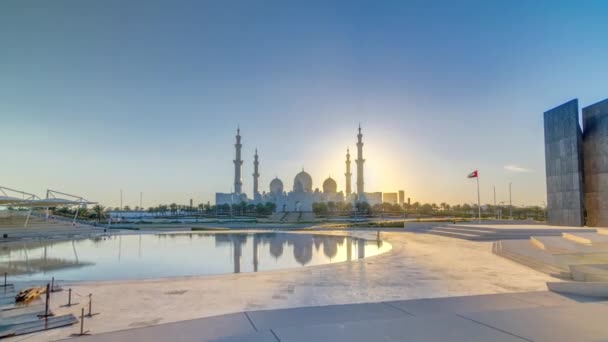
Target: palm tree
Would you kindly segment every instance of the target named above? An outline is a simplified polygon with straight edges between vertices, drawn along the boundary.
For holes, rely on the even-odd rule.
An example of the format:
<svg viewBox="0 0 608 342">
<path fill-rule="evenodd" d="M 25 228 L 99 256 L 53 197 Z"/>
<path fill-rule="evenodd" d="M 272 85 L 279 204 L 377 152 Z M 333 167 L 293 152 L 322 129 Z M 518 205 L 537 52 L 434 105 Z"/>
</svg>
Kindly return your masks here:
<svg viewBox="0 0 608 342">
<path fill-rule="evenodd" d="M 103 215 L 104 216 L 105 207 L 103 206 L 98 204 L 94 206 L 93 207 L 92 209 L 95 214 L 98 223 L 99 223 Z"/>
</svg>

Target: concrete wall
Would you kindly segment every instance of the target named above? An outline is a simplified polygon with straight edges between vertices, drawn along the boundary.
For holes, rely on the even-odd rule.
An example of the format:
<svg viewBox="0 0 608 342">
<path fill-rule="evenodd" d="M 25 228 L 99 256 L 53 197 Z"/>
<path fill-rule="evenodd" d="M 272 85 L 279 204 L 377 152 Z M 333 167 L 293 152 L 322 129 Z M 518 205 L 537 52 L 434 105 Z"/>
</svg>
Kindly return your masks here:
<svg viewBox="0 0 608 342">
<path fill-rule="evenodd" d="M 584 154 L 585 204 L 587 216 L 587 226 L 593 226 L 608 227 L 608 99 L 583 108 L 584 148 Z"/>
<path fill-rule="evenodd" d="M 545 152 L 547 193 L 548 223 L 552 225 L 571 226 L 582 226 L 584 214 L 583 205 L 584 201 L 583 188 L 583 151 L 582 134 L 578 118 L 578 100 L 575 99 L 544 113 Z"/>
</svg>

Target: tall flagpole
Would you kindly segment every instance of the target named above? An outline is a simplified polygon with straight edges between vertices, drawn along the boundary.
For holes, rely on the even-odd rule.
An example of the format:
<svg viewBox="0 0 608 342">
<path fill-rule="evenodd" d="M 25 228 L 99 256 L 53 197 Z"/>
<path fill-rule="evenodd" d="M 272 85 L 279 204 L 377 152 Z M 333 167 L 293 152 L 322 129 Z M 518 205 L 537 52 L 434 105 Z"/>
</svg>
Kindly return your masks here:
<svg viewBox="0 0 608 342">
<path fill-rule="evenodd" d="M 478 222 L 480 225 L 481 221 L 481 212 L 480 199 L 479 182 L 479 177 L 478 173 L 476 178 L 477 182 L 477 186 L 478 208 Z"/>
</svg>

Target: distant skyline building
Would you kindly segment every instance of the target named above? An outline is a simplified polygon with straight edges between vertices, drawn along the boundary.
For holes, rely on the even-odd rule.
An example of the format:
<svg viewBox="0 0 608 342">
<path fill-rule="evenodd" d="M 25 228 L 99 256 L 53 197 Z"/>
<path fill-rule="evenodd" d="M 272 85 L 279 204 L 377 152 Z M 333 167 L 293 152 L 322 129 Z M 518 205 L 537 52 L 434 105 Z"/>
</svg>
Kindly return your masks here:
<svg viewBox="0 0 608 342">
<path fill-rule="evenodd" d="M 399 190 L 398 193 L 399 198 L 398 200 L 398 204 L 402 207 L 405 201 L 405 197 L 404 190 Z"/>
<path fill-rule="evenodd" d="M 384 203 L 397 204 L 398 202 L 398 193 L 396 192 L 391 192 L 389 193 L 383 193 L 383 199 L 382 199 Z"/>
<path fill-rule="evenodd" d="M 356 161 L 357 167 L 357 193 L 359 201 L 365 200 L 364 177 L 364 164 L 365 160 L 363 158 L 363 146 L 361 129 L 361 125 L 359 124 L 358 132 L 357 139 L 358 137 L 357 146 L 357 157 Z"/>
</svg>

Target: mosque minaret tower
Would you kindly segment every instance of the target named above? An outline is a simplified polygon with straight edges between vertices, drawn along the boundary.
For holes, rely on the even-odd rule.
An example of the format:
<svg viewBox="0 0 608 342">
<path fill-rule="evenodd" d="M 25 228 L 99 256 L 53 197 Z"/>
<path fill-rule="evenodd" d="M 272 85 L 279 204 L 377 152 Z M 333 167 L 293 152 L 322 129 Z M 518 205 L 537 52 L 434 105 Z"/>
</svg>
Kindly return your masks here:
<svg viewBox="0 0 608 342">
<path fill-rule="evenodd" d="M 234 191 L 237 195 L 242 193 L 242 166 L 243 162 L 241 158 L 241 148 L 242 148 L 240 132 L 240 128 L 237 128 L 236 142 L 235 147 L 235 157 L 234 164 L 235 168 L 234 177 Z"/>
<path fill-rule="evenodd" d="M 352 192 L 351 185 L 351 179 L 352 175 L 351 170 L 351 165 L 349 149 L 347 146 L 346 163 L 346 171 L 345 175 L 346 179 L 346 186 L 345 188 L 346 196 L 350 196 Z"/>
<path fill-rule="evenodd" d="M 358 129 L 357 156 L 356 162 L 357 166 L 357 193 L 359 200 L 363 200 L 364 194 L 364 165 L 365 159 L 363 159 L 363 145 L 362 138 L 361 127 L 360 124 Z"/>
<path fill-rule="evenodd" d="M 259 191 L 258 185 L 259 175 L 260 177 L 259 170 L 259 164 L 257 148 L 256 147 L 254 158 L 254 163 L 253 184 L 253 192 L 254 200 L 256 201 L 260 201 L 261 197 Z"/>
</svg>

